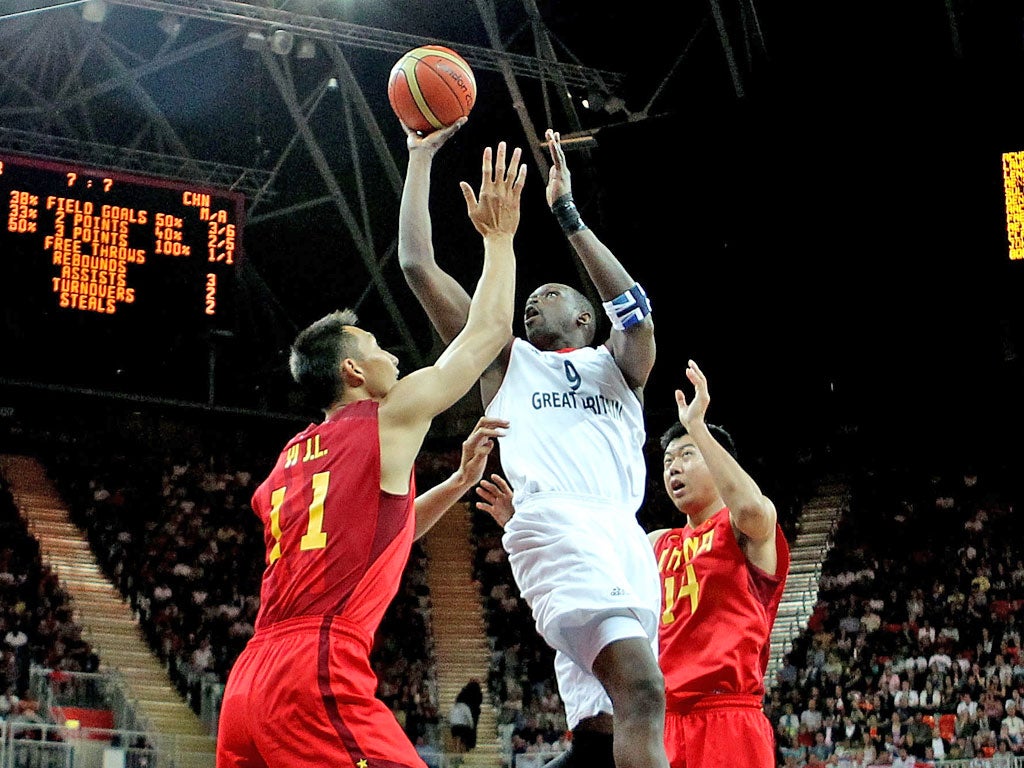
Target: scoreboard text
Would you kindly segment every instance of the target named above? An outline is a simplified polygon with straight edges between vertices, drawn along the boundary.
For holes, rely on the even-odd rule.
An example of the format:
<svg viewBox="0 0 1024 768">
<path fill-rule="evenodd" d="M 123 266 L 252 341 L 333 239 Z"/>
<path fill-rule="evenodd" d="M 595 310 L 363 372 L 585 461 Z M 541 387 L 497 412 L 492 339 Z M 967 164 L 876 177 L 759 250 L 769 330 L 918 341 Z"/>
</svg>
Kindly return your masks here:
<svg viewBox="0 0 1024 768">
<path fill-rule="evenodd" d="M 187 398 L 204 397 L 212 340 L 229 338 L 237 319 L 238 269 L 243 260 L 244 194 L 0 152 L 0 197 L 4 201 L 0 224 L 0 310 L 5 332 L 0 339 L 0 379 Z"/>
<path fill-rule="evenodd" d="M 138 302 L 175 303 L 170 314 L 195 312 L 212 317 L 220 312 L 219 289 L 239 260 L 244 197 L 233 193 L 208 191 L 158 180 L 140 178 L 28 158 L 0 154 L 0 189 L 6 202 L 1 251 L 11 258 L 46 262 L 46 273 L 27 267 L 20 270 L 25 276 L 36 273 L 52 297 L 52 307 L 62 310 L 113 315 Z M 188 275 L 183 291 L 165 291 L 151 273 L 176 272 L 176 281 Z M 20 284 L 16 290 L 34 292 L 42 286 Z M 10 264 L 0 268 L 10 273 Z"/>
</svg>

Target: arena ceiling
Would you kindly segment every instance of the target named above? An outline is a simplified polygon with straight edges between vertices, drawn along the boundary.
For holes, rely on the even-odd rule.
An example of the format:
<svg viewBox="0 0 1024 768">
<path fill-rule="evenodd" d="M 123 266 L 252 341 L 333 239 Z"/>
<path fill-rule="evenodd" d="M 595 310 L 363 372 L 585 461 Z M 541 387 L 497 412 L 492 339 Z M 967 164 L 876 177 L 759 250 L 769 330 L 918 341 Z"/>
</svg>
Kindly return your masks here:
<svg viewBox="0 0 1024 768">
<path fill-rule="evenodd" d="M 1019 4 L 939 0 L 881 5 L 714 0 L 657 6 L 504 0 L 387 1 L 315 0 L 10 0 L 0 11 L 0 149 L 228 189 L 246 194 L 244 305 L 228 360 L 239 393 L 284 381 L 283 352 L 296 328 L 338 306 L 353 306 L 411 368 L 430 360 L 437 347 L 396 266 L 397 211 L 405 162 L 404 137 L 386 101 L 386 77 L 397 55 L 424 42 L 446 44 L 465 55 L 478 76 L 479 96 L 470 122 L 441 154 L 434 176 L 435 242 L 467 286 L 478 273 L 477 239 L 465 220 L 457 180 L 477 178 L 480 148 L 503 138 L 527 149 L 531 168 L 519 248 L 521 294 L 548 278 L 580 282 L 579 270 L 542 206 L 547 163 L 539 139 L 548 125 L 571 137 L 571 168 L 585 217 L 600 228 L 637 278 L 652 287 L 661 320 L 664 382 L 653 398 L 677 384 L 669 355 L 693 356 L 733 380 L 758 377 L 779 359 L 810 361 L 797 393 L 828 402 L 837 386 L 855 400 L 865 358 L 876 353 L 888 366 L 908 355 L 940 375 L 946 351 L 1003 359 L 1017 321 L 1011 310 L 985 318 L 922 314 L 910 297 L 932 284 L 936 302 L 976 312 L 969 295 L 987 292 L 1005 309 L 1004 232 L 994 211 L 998 185 L 974 164 L 1024 146 L 1020 102 L 1023 18 Z M 934 200 L 929 194 L 949 184 L 975 187 L 965 198 L 946 190 Z M 966 338 L 982 327 L 997 329 L 979 346 Z M 961 266 L 972 250 L 974 262 L 993 266 L 968 274 Z"/>
</svg>

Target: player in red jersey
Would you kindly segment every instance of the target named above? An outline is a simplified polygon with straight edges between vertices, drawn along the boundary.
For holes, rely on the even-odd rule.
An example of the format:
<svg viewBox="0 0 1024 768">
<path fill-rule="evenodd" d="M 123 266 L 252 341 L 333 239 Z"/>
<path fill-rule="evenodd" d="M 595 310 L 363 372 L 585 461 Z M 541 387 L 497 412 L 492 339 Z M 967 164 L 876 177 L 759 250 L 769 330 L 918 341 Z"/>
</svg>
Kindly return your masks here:
<svg viewBox="0 0 1024 768">
<path fill-rule="evenodd" d="M 778 521 L 775 506 L 737 461 L 732 437 L 721 427 L 704 422 L 710 399 L 706 377 L 691 359 L 685 374 L 696 390 L 691 402 L 680 389 L 675 391 L 679 420 L 661 436 L 664 487 L 676 508 L 688 518 L 684 527 L 652 531 L 649 536 L 654 548 L 663 587 L 659 662 L 666 679 L 666 748 L 672 768 L 772 768 L 775 764 L 774 731 L 762 708 L 770 636 L 789 569 L 789 548 Z"/>
<path fill-rule="evenodd" d="M 732 437 L 719 426 L 706 424 L 703 418 L 710 402 L 707 379 L 692 360 L 685 373 L 696 389 L 691 403 L 680 389 L 676 392 L 679 420 L 662 435 L 664 487 L 675 507 L 688 517 L 684 527 L 649 532 L 659 567 L 662 589 L 659 661 L 666 683 L 665 747 L 672 768 L 773 768 L 775 762 L 773 727 L 763 712 L 764 676 L 769 655 L 769 638 L 789 569 L 789 547 L 777 521 L 776 508 L 736 460 Z M 503 528 L 513 514 L 512 489 L 502 477 L 493 475 L 479 484 L 477 507 L 489 513 Z"/>
<path fill-rule="evenodd" d="M 375 697 L 377 682 L 369 661 L 373 637 L 397 589 L 414 539 L 469 487 L 462 476 L 415 500 L 414 462 L 434 418 L 466 394 L 501 349 L 512 327 L 515 278 L 514 235 L 517 230 L 525 171 L 518 147 L 506 165 L 506 145 L 500 142 L 496 154 L 485 148 L 479 198 L 465 181 L 461 184 L 469 216 L 484 242 L 483 266 L 467 325 L 433 364 L 398 380 L 397 358 L 381 348 L 372 334 L 356 326 L 356 316 L 349 310 L 330 313 L 300 332 L 291 349 L 290 368 L 294 379 L 326 417 L 287 442 L 270 474 L 254 492 L 253 507 L 263 524 L 267 556 L 255 633 L 231 670 L 224 694 L 217 743 L 217 768 L 323 768 L 425 767 L 424 763 L 388 708 Z M 504 422 L 484 422 L 470 439 L 474 454 L 498 435 Z"/>
</svg>

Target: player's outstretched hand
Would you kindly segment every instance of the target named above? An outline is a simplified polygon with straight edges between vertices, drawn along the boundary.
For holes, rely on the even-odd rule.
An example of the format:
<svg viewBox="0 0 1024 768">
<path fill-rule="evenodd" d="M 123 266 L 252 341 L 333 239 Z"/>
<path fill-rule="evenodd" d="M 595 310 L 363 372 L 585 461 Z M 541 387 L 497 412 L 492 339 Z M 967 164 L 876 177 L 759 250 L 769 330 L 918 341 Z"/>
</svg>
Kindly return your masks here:
<svg viewBox="0 0 1024 768">
<path fill-rule="evenodd" d="M 493 449 L 496 438 L 504 436 L 506 430 L 509 426 L 508 420 L 484 416 L 479 419 L 470 435 L 463 441 L 460 465 L 460 470 L 466 485 L 474 485 L 480 481 L 486 466 L 487 460 Z"/>
<path fill-rule="evenodd" d="M 547 143 L 553 166 L 549 170 L 549 177 L 546 189 L 546 199 L 549 207 L 553 205 L 557 199 L 566 194 L 572 195 L 570 172 L 566 164 L 566 159 L 561 143 L 560 133 L 548 128 L 545 133 L 545 139 Z"/>
<path fill-rule="evenodd" d="M 710 402 L 707 378 L 694 361 L 689 359 L 685 375 L 694 387 L 694 396 L 692 401 L 688 401 L 683 391 L 679 389 L 675 390 L 675 397 L 677 404 L 680 424 L 687 429 L 703 420 Z"/>
<path fill-rule="evenodd" d="M 407 147 L 410 152 L 417 151 L 426 151 L 432 155 L 455 133 L 468 121 L 468 117 L 462 117 L 450 126 L 422 135 L 409 127 L 400 120 L 401 125 L 407 136 Z"/>
<path fill-rule="evenodd" d="M 467 204 L 468 215 L 477 231 L 484 237 L 503 234 L 515 235 L 520 219 L 520 200 L 525 181 L 527 166 L 521 163 L 522 150 L 517 147 L 513 151 L 510 159 L 506 162 L 507 147 L 505 142 L 499 142 L 496 153 L 489 147 L 484 148 L 483 157 L 482 179 L 478 197 L 467 182 L 459 182 Z"/>
<path fill-rule="evenodd" d="M 512 502 L 513 491 L 504 478 L 497 474 L 492 474 L 489 480 L 485 479 L 481 480 L 476 492 L 481 499 L 475 503 L 476 508 L 488 513 L 498 524 L 503 529 L 514 513 Z"/>
</svg>

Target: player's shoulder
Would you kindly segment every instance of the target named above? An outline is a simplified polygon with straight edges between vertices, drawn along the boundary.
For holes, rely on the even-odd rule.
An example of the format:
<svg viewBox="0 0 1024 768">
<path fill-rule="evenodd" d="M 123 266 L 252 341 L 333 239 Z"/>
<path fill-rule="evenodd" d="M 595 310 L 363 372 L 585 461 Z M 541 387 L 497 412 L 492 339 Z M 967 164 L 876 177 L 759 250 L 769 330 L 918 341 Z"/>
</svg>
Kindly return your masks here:
<svg viewBox="0 0 1024 768">
<path fill-rule="evenodd" d="M 661 528 L 650 531 L 647 533 L 648 539 L 652 546 L 657 547 L 662 542 L 666 540 L 667 535 L 672 534 L 678 535 L 681 530 L 680 528 Z"/>
</svg>

